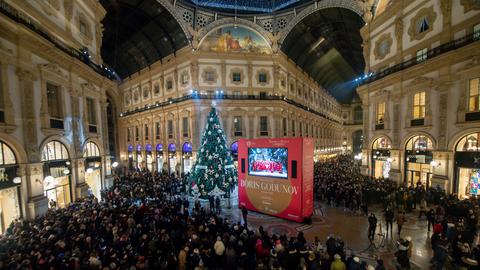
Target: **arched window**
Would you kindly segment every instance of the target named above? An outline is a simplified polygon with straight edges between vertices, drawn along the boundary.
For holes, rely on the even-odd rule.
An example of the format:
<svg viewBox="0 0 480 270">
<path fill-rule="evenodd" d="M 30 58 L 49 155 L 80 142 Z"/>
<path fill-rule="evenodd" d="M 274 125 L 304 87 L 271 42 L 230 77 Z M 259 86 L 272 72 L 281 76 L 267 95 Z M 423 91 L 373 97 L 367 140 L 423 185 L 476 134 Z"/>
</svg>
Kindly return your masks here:
<svg viewBox="0 0 480 270">
<path fill-rule="evenodd" d="M 2 166 L 13 165 L 17 163 L 15 155 L 13 151 L 8 145 L 3 142 L 0 141 L 0 149 L 1 153 L 0 158 L 0 166 Z"/>
<path fill-rule="evenodd" d="M 407 142 L 406 146 L 406 150 L 419 151 L 429 151 L 433 150 L 433 144 L 431 140 L 428 137 L 424 136 L 415 136 L 411 138 Z"/>
<path fill-rule="evenodd" d="M 91 142 L 87 142 L 84 147 L 83 157 L 96 157 L 100 156 L 99 148 L 98 147 L 95 143 Z"/>
<path fill-rule="evenodd" d="M 372 149 L 391 149 L 391 143 L 389 139 L 387 137 L 383 136 L 375 140 L 373 144 Z"/>
<path fill-rule="evenodd" d="M 67 150 L 63 143 L 62 143 L 58 141 L 50 141 L 43 147 L 42 152 L 42 161 L 63 160 L 69 159 L 68 151 Z"/>
<path fill-rule="evenodd" d="M 480 138 L 480 132 L 476 132 L 478 133 L 472 133 L 465 136 L 458 142 L 456 149 L 457 152 L 479 152 L 480 150 L 479 140 Z"/>
</svg>

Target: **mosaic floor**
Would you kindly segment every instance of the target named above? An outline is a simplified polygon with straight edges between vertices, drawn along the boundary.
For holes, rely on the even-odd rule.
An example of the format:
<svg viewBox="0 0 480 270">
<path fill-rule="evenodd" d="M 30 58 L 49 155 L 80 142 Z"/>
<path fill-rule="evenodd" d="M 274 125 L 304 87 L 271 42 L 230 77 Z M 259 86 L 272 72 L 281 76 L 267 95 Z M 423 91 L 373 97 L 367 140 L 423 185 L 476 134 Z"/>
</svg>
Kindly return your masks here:
<svg viewBox="0 0 480 270">
<path fill-rule="evenodd" d="M 367 237 L 368 220 L 366 216 L 354 214 L 341 208 L 331 207 L 324 204 L 316 203 L 315 210 L 311 225 L 307 225 L 293 222 L 253 212 L 249 212 L 248 221 L 250 228 L 257 228 L 261 226 L 271 234 L 285 234 L 288 236 L 296 236 L 299 231 L 303 231 L 305 236 L 309 241 L 313 241 L 315 236 L 319 236 L 323 244 L 329 235 L 333 234 L 342 238 L 345 242 L 347 249 L 347 254 L 351 252 L 370 264 L 375 265 L 375 256 L 378 256 L 384 260 L 387 269 L 395 269 L 395 260 L 393 255 L 396 250 L 396 241 L 398 240 L 396 223 L 393 227 L 393 240 L 389 232 L 388 238 L 382 238 L 380 234 L 385 233 L 385 222 L 379 208 L 373 210 L 376 214 L 379 221 L 379 225 L 377 225 L 376 248 L 371 247 Z M 412 269 L 428 269 L 430 260 L 432 256 L 432 252 L 430 248 L 430 238 L 431 234 L 427 232 L 427 225 L 425 217 L 418 221 L 418 212 L 407 214 L 407 223 L 403 226 L 402 233 L 402 237 L 411 236 L 413 240 L 412 259 L 411 257 Z M 223 207 L 222 215 L 229 218 L 233 222 L 241 221 L 241 213 L 237 206 L 232 198 L 231 208 Z M 208 208 L 208 203 L 204 202 L 205 207 Z"/>
</svg>

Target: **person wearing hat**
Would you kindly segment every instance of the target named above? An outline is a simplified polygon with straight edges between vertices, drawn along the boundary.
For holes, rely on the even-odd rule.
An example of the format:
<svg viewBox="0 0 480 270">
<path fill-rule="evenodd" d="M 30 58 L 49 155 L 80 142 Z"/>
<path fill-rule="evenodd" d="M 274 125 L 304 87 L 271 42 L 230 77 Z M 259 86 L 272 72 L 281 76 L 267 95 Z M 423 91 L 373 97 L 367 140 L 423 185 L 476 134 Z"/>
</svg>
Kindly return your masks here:
<svg viewBox="0 0 480 270">
<path fill-rule="evenodd" d="M 360 270 L 361 268 L 360 264 L 360 260 L 359 257 L 355 256 L 354 256 L 352 260 L 350 261 L 348 269 L 351 270 Z"/>
<path fill-rule="evenodd" d="M 341 260 L 341 256 L 338 254 L 334 254 L 334 260 L 331 265 L 330 268 L 330 270 L 346 270 L 346 266 L 344 262 Z"/>
</svg>

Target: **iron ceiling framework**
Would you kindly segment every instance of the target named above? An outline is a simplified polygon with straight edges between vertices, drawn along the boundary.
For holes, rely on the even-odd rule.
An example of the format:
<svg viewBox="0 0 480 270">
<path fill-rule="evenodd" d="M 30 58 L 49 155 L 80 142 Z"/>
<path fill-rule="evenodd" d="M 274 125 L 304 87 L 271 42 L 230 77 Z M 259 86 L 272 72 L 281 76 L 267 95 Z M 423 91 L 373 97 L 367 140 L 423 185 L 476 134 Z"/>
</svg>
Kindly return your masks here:
<svg viewBox="0 0 480 270">
<path fill-rule="evenodd" d="M 114 68 L 122 79 L 154 63 L 188 45 L 189 43 L 179 24 L 167 10 L 159 3 L 155 0 L 101 0 L 100 2 L 106 10 L 107 14 L 102 22 L 105 28 L 101 52 L 104 61 Z"/>
</svg>

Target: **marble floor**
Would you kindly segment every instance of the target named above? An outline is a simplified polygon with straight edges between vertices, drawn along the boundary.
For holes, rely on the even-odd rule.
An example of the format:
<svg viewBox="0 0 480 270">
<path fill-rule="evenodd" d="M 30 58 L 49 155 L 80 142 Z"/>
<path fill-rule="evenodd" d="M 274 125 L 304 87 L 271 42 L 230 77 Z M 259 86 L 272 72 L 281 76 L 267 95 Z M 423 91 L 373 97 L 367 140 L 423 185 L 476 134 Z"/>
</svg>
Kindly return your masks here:
<svg viewBox="0 0 480 270">
<path fill-rule="evenodd" d="M 347 254 L 353 253 L 354 254 L 370 264 L 375 265 L 375 257 L 378 256 L 384 260 L 387 269 L 395 269 L 395 260 L 393 255 L 396 250 L 396 243 L 398 239 L 397 228 L 395 223 L 393 227 L 393 239 L 389 233 L 388 237 L 382 237 L 381 234 L 385 234 L 385 223 L 380 207 L 374 207 L 370 210 L 374 212 L 379 220 L 377 227 L 377 233 L 375 243 L 376 248 L 371 247 L 367 237 L 368 222 L 366 216 L 351 213 L 340 208 L 328 206 L 322 203 L 316 203 L 315 210 L 311 225 L 307 225 L 289 221 L 253 212 L 249 212 L 248 221 L 250 228 L 257 228 L 262 225 L 269 233 L 284 234 L 291 236 L 296 236 L 298 232 L 303 231 L 308 241 L 313 241 L 315 236 L 318 236 L 324 244 L 329 235 L 333 234 L 340 237 L 344 240 L 347 250 Z M 418 212 L 407 213 L 407 221 L 402 230 L 402 237 L 410 236 L 413 240 L 412 255 L 411 261 L 412 265 L 412 269 L 428 269 L 432 253 L 430 246 L 430 239 L 431 233 L 427 233 L 427 223 L 425 217 L 418 219 Z M 233 222 L 241 221 L 241 213 L 238 208 L 232 200 L 231 208 L 223 207 L 222 215 L 229 218 Z"/>
</svg>

